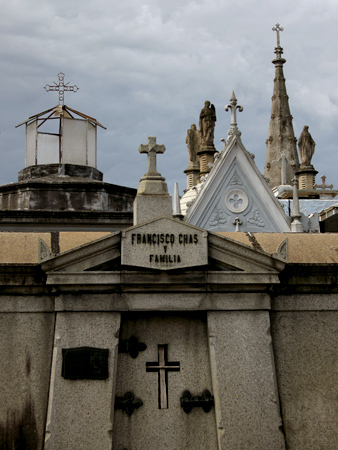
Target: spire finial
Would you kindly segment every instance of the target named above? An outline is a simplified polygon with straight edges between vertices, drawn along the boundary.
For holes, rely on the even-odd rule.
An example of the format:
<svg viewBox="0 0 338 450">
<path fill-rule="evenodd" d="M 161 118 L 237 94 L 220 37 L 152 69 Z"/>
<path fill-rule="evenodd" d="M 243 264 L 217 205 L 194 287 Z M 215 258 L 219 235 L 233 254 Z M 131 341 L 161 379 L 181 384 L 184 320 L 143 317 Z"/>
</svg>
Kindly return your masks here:
<svg viewBox="0 0 338 450">
<path fill-rule="evenodd" d="M 276 31 L 277 35 L 277 45 L 275 48 L 275 53 L 277 57 L 273 62 L 277 61 L 275 60 L 281 60 L 279 61 L 283 63 L 286 61 L 280 57 L 283 53 L 283 50 L 281 46 L 280 45 L 280 32 L 284 31 L 284 28 L 279 25 L 281 24 L 277 23 L 272 29 L 272 31 Z"/>
<path fill-rule="evenodd" d="M 301 215 L 299 206 L 298 187 L 298 181 L 297 177 L 292 178 L 293 188 L 293 198 L 292 213 L 291 217 L 292 219 L 291 228 L 291 232 L 302 232 L 304 231 L 303 226 L 300 220 L 301 219 Z"/>
<path fill-rule="evenodd" d="M 179 183 L 175 182 L 174 189 L 173 209 L 173 217 L 178 219 L 182 220 L 183 216 L 181 210 L 179 192 L 178 184 Z"/>
<path fill-rule="evenodd" d="M 277 47 L 280 47 L 280 35 L 279 33 L 285 30 L 281 27 L 279 23 L 277 23 L 272 29 L 272 31 L 276 31 L 277 33 Z"/>
<path fill-rule="evenodd" d="M 230 129 L 228 132 L 228 136 L 229 134 L 228 140 L 229 140 L 231 136 L 235 134 L 239 136 L 241 135 L 241 133 L 238 129 L 237 124 L 236 110 L 238 109 L 240 113 L 241 112 L 243 111 L 243 107 L 239 105 L 237 105 L 237 99 L 233 90 L 232 93 L 229 104 L 225 106 L 225 111 L 227 112 L 230 108 L 231 112 L 231 124 Z"/>
</svg>

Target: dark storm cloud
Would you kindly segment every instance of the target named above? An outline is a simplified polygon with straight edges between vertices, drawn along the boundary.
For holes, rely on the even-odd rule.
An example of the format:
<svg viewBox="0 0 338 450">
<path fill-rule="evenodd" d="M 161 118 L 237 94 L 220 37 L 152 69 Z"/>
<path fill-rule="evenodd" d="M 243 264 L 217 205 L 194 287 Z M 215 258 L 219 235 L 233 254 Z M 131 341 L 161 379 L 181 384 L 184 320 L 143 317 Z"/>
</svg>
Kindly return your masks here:
<svg viewBox="0 0 338 450">
<path fill-rule="evenodd" d="M 0 21 L 1 92 L 0 153 L 0 184 L 16 181 L 18 171 L 24 167 L 24 128 L 14 129 L 15 125 L 32 115 L 58 104 L 57 95 L 43 91 L 43 86 L 57 80 L 57 72 L 64 71 L 67 81 L 80 87 L 76 94 L 68 93 L 65 104 L 95 117 L 109 129 L 98 131 L 98 168 L 104 172 L 105 181 L 135 187 L 146 170 L 146 158 L 137 151 L 139 144 L 147 142 L 148 135 L 156 135 L 158 143 L 166 145 L 166 153 L 159 157 L 158 170 L 166 177 L 172 193 L 174 181 L 179 181 L 181 193 L 186 183 L 183 171 L 187 166 L 188 160 L 185 142 L 186 131 L 192 123 L 198 123 L 199 112 L 207 98 L 215 104 L 217 111 L 215 142 L 217 148 L 222 150 L 221 138 L 226 137 L 231 117 L 223 111 L 233 89 L 244 110 L 237 118 L 244 145 L 255 154 L 257 167 L 263 172 L 265 156 L 265 143 L 268 133 L 274 73 L 273 60 L 276 37 L 271 29 L 277 21 L 285 28 L 280 38 L 287 61 L 284 68 L 296 136 L 300 134 L 305 124 L 310 125 L 310 131 L 317 144 L 313 162 L 320 175 L 325 172 L 328 181 L 338 187 L 338 178 L 335 168 L 338 162 L 337 150 L 338 92 L 336 77 L 338 66 L 335 38 L 338 4 L 334 1 L 301 0 L 297 2 L 269 0 L 232 2 L 222 0 L 176 1 L 72 1 L 44 2 L 19 0 L 3 5 Z"/>
</svg>

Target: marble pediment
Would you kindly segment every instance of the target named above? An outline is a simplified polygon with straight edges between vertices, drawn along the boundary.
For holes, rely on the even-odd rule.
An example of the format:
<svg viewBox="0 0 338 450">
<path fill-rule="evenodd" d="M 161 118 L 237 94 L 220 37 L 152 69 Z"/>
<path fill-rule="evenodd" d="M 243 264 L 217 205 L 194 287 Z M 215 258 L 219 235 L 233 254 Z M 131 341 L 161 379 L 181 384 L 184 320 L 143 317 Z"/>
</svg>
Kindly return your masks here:
<svg viewBox="0 0 338 450">
<path fill-rule="evenodd" d="M 211 171 L 198 194 L 194 202 L 189 208 L 185 217 L 186 222 L 211 231 L 220 232 L 230 231 L 261 232 L 290 232 L 290 219 L 283 210 L 263 177 L 258 170 L 252 156 L 245 148 L 239 136 L 234 136 L 227 145 L 224 151 L 219 154 Z"/>
</svg>

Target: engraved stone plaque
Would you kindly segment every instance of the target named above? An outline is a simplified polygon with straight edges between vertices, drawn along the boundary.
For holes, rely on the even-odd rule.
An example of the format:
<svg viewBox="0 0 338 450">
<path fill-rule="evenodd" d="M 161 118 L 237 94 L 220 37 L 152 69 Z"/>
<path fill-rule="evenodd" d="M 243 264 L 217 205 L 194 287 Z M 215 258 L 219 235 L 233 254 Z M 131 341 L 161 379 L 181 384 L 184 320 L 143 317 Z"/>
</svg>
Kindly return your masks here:
<svg viewBox="0 0 338 450">
<path fill-rule="evenodd" d="M 161 270 L 168 270 L 182 268 L 202 266 L 208 264 L 208 257 L 207 232 L 196 227 L 168 218 L 162 218 L 142 225 L 136 226 L 122 233 L 122 265 L 142 267 Z"/>
<path fill-rule="evenodd" d="M 66 379 L 85 379 L 100 380 L 108 378 L 108 359 L 109 351 L 108 349 L 104 349 L 88 347 L 78 347 L 80 348 L 62 349 L 62 354 L 63 358 L 62 363 L 62 376 Z"/>
</svg>

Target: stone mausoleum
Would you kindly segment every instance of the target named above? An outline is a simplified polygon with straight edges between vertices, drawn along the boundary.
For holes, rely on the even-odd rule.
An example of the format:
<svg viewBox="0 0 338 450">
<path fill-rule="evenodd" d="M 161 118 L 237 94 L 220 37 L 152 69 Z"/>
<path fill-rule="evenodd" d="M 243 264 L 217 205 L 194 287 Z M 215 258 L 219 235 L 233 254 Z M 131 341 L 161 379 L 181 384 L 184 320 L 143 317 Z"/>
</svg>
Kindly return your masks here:
<svg viewBox="0 0 338 450">
<path fill-rule="evenodd" d="M 278 26 L 275 64 L 276 72 L 265 177 L 257 169 L 252 153 L 243 146 L 236 115 L 241 109 L 233 92 L 227 109 L 231 114 L 228 138 L 220 152 L 215 148 L 213 136 L 216 112 L 210 101 L 205 102 L 198 125 L 188 129 L 187 142 L 188 147 L 187 190 L 180 200 L 176 190 L 173 202 L 163 176 L 157 171 L 156 160 L 166 149 L 152 136 L 138 148 L 149 166 L 136 190 L 104 182 L 96 164 L 96 120 L 62 104 L 26 120 L 26 164 L 16 183 L 0 187 L 0 371 L 1 391 L 0 414 L 0 449 L 59 450 L 332 450 L 338 447 L 337 423 L 338 265 L 338 233 L 319 233 L 318 211 L 326 202 L 334 202 L 333 186 L 315 185 L 315 171 L 311 162 L 315 142 L 306 133 L 298 139 L 301 158 L 300 164 L 291 121 L 283 130 L 289 135 L 274 139 L 281 121 L 290 120 L 287 99 L 278 93 L 286 91 Z M 308 216 L 302 200 L 313 213 Z"/>
</svg>

